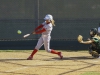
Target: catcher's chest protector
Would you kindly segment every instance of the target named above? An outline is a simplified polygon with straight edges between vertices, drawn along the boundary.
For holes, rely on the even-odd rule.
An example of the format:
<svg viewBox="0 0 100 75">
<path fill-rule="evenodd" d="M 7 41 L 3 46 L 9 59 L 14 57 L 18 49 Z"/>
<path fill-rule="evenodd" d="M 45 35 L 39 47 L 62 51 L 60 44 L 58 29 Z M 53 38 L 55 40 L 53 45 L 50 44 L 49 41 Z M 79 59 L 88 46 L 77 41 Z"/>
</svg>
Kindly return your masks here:
<svg viewBox="0 0 100 75">
<path fill-rule="evenodd" d="M 99 39 L 95 37 L 93 37 L 92 40 L 94 40 L 94 43 L 97 49 L 100 49 L 100 39 Z"/>
</svg>

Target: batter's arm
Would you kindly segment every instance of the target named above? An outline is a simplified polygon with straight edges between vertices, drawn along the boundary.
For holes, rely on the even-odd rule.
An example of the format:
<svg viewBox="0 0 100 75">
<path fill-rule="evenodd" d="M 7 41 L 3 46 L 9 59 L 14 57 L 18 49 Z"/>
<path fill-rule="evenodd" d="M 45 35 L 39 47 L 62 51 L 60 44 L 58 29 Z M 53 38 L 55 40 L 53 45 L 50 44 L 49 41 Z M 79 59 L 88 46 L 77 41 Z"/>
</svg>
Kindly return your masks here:
<svg viewBox="0 0 100 75">
<path fill-rule="evenodd" d="M 33 34 L 40 34 L 46 31 L 46 29 L 44 28 L 38 31 L 33 32 Z"/>
<path fill-rule="evenodd" d="M 44 26 L 42 25 L 44 24 L 40 24 L 39 26 L 35 28 L 35 32 L 36 31 Z"/>
</svg>

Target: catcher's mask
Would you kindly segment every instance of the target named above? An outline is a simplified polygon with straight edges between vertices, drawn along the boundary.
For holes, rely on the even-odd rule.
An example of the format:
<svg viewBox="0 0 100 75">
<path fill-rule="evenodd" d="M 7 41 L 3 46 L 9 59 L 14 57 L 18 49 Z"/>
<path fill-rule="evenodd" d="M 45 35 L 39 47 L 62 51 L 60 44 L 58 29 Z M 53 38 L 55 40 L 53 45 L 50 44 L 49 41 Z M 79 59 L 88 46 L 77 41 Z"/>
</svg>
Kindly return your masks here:
<svg viewBox="0 0 100 75">
<path fill-rule="evenodd" d="M 93 37 L 97 34 L 98 34 L 97 28 L 94 28 L 90 30 L 90 36 Z"/>
</svg>

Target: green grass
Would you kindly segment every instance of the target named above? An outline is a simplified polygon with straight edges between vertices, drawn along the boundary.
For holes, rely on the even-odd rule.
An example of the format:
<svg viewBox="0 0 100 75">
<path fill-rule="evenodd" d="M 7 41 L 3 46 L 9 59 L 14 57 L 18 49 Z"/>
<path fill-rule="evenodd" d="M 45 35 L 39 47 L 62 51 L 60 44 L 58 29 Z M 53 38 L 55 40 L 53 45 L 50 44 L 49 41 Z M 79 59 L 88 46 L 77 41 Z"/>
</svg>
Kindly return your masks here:
<svg viewBox="0 0 100 75">
<path fill-rule="evenodd" d="M 0 50 L 0 52 L 27 52 L 32 51 L 34 50 Z M 75 50 L 57 50 L 55 51 L 67 52 L 78 52 L 87 53 L 87 50 L 77 50 L 79 51 Z M 45 50 L 38 50 L 41 52 L 45 52 Z"/>
<path fill-rule="evenodd" d="M 79 75 L 100 75 L 100 72 L 86 72 L 82 74 Z"/>
<path fill-rule="evenodd" d="M 0 50 L 0 52 L 28 52 L 33 50 Z M 56 51 L 69 52 L 83 52 L 83 53 L 88 51 L 85 50 L 79 50 L 81 51 L 77 50 L 79 51 L 75 50 L 56 50 Z M 38 51 L 45 52 L 45 50 L 44 50 L 40 50 Z"/>
<path fill-rule="evenodd" d="M 0 52 L 24 52 L 31 51 L 33 50 L 0 50 Z"/>
<path fill-rule="evenodd" d="M 32 50 L 0 50 L 0 52 L 30 52 L 34 50 Z M 41 52 L 47 52 L 44 50 L 38 50 Z"/>
</svg>

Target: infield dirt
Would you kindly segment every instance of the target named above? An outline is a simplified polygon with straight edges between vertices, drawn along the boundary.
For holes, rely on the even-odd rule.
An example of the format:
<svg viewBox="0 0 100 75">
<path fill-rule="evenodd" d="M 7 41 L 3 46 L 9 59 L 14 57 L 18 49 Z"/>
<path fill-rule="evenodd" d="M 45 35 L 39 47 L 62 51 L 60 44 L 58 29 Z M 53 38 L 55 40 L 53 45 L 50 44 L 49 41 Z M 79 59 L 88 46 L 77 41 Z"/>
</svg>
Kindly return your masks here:
<svg viewBox="0 0 100 75">
<path fill-rule="evenodd" d="M 28 50 L 30 51 L 23 51 L 15 52 L 17 51 L 11 52 L 0 52 L 0 75 L 82 75 L 83 73 L 90 72 L 96 72 L 100 73 L 100 60 L 99 58 L 97 59 L 92 58 L 91 55 L 88 54 L 88 51 L 70 51 L 72 52 L 68 51 L 62 51 L 63 57 L 64 55 L 63 59 L 59 59 L 59 56 L 54 54 L 48 53 L 45 51 L 38 51 L 35 55 L 33 59 L 34 60 L 26 60 L 28 56 L 29 56 L 32 51 Z"/>
</svg>

